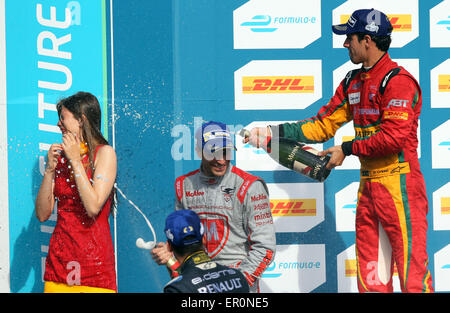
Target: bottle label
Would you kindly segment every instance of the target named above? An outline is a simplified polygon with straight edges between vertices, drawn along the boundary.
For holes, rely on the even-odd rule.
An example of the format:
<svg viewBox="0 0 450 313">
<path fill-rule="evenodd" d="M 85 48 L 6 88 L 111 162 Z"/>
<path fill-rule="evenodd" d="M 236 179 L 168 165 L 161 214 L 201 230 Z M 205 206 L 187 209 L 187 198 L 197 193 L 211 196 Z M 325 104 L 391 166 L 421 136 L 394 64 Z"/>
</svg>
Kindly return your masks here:
<svg viewBox="0 0 450 313">
<path fill-rule="evenodd" d="M 295 145 L 294 147 L 288 156 L 288 158 L 289 162 L 290 162 L 294 161 L 295 163 L 294 159 L 298 150 L 301 148 L 299 145 Z"/>
<path fill-rule="evenodd" d="M 312 168 L 304 164 L 294 160 L 293 165 L 293 170 L 302 174 L 307 175 L 305 176 L 310 176 L 310 171 L 311 173 Z"/>
<path fill-rule="evenodd" d="M 318 155 L 319 151 L 311 147 L 307 146 L 303 146 L 302 149 L 311 153 L 315 155 Z"/>
</svg>

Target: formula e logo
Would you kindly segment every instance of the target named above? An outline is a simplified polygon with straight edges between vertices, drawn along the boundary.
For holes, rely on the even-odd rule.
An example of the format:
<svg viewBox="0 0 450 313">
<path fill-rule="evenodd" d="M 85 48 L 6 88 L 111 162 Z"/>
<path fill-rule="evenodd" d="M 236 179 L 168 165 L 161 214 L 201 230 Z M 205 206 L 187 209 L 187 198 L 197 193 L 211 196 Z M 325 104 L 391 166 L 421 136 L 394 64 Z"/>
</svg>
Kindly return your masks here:
<svg viewBox="0 0 450 313">
<path fill-rule="evenodd" d="M 249 0 L 238 8 L 233 11 L 233 42 L 234 49 L 302 49 L 321 37 L 321 0 Z M 308 34 L 303 36 L 297 34 Z"/>
<path fill-rule="evenodd" d="M 204 242 L 205 247 L 208 254 L 211 258 L 215 257 L 223 248 L 228 240 L 229 232 L 229 228 L 228 217 L 225 215 L 217 213 L 205 212 L 197 212 L 198 216 L 199 216 L 205 231 L 205 236 L 206 242 Z"/>
<path fill-rule="evenodd" d="M 355 224 L 357 201 L 357 197 L 359 185 L 359 182 L 353 182 L 335 194 L 335 205 L 336 227 L 336 231 L 340 232 L 347 231 L 355 231 Z"/>
<path fill-rule="evenodd" d="M 279 28 L 269 27 L 266 26 L 270 25 L 272 19 L 271 16 L 267 15 L 257 15 L 250 19 L 252 20 L 247 22 L 241 23 L 241 26 L 250 27 L 251 32 L 272 32 L 277 30 Z"/>
<path fill-rule="evenodd" d="M 450 120 L 448 120 L 436 128 L 431 132 L 432 142 L 432 169 L 441 168 L 450 168 Z"/>
<path fill-rule="evenodd" d="M 437 25 L 444 25 L 444 27 L 448 30 L 450 30 L 450 16 L 448 16 L 448 20 L 442 20 L 438 22 L 437 21 Z"/>
<path fill-rule="evenodd" d="M 277 278 L 283 275 L 281 274 L 283 273 L 275 271 L 276 269 L 276 263 L 274 260 L 271 265 L 268 267 L 267 268 L 263 274 L 262 273 L 262 278 Z"/>
<path fill-rule="evenodd" d="M 450 244 L 449 244 L 434 254 L 434 260 L 435 266 L 434 264 L 435 272 L 435 290 L 440 292 L 445 291 L 450 291 Z"/>
<path fill-rule="evenodd" d="M 280 293 L 284 292 L 303 293 L 311 292 L 326 281 L 326 269 L 325 248 L 325 244 L 307 244 L 303 245 L 293 244 L 287 245 L 276 245 L 277 252 L 272 263 L 262 275 L 260 284 L 261 292 L 272 292 Z"/>
<path fill-rule="evenodd" d="M 446 0 L 441 2 L 434 7 L 430 11 L 430 47 L 450 47 L 450 14 L 449 16 L 450 8 L 450 1 Z"/>
</svg>

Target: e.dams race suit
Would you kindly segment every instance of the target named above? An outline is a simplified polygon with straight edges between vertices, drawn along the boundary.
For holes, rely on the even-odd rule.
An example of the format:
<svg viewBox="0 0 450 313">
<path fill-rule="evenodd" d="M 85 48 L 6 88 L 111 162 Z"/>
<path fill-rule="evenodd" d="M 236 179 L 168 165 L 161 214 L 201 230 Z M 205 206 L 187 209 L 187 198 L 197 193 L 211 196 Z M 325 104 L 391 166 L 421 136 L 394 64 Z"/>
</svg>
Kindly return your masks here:
<svg viewBox="0 0 450 313">
<path fill-rule="evenodd" d="M 356 246 L 358 287 L 361 292 L 368 291 L 391 292 L 394 261 L 397 267 L 402 292 L 433 292 L 432 279 L 427 267 L 428 261 L 426 246 L 428 204 L 424 180 L 421 172 L 417 154 L 417 126 L 422 104 L 422 97 L 419 85 L 412 75 L 392 61 L 387 53 L 368 71 L 363 68 L 350 71 L 340 85 L 327 105 L 323 106 L 315 117 L 295 123 L 287 123 L 271 127 L 273 135 L 290 138 L 307 143 L 325 142 L 334 136 L 338 128 L 347 122 L 353 120 L 355 132 L 355 139 L 341 144 L 345 155 L 353 154 L 359 157 L 361 165 L 361 175 L 356 216 Z"/>
<path fill-rule="evenodd" d="M 271 264 L 275 254 L 276 243 L 275 234 L 269 199 L 268 190 L 263 180 L 239 169 L 230 163 L 225 175 L 221 177 L 208 177 L 199 169 L 176 179 L 176 209 L 187 209 L 194 210 L 199 216 L 205 228 L 204 245 L 208 254 L 212 259 L 220 264 L 236 268 L 242 271 L 250 286 L 250 292 L 259 292 L 258 280 L 267 267 Z"/>
<path fill-rule="evenodd" d="M 212 261 L 203 250 L 192 254 L 186 258 L 178 270 L 180 275 L 169 282 L 164 288 L 164 293 L 249 293 L 249 288 L 248 284 L 242 273 L 238 270 L 230 268 Z"/>
</svg>

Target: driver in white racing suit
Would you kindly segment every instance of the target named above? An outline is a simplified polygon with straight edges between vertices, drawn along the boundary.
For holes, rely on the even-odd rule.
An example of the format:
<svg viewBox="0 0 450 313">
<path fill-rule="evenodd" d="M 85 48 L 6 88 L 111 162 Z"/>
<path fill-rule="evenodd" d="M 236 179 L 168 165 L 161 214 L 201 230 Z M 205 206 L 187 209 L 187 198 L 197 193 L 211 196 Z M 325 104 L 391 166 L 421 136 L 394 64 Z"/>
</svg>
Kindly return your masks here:
<svg viewBox="0 0 450 313">
<path fill-rule="evenodd" d="M 202 163 L 199 169 L 177 178 L 175 183 L 176 195 L 175 210 L 187 209 L 195 211 L 200 218 L 205 228 L 204 245 L 207 253 L 214 261 L 240 270 L 245 276 L 250 286 L 250 292 L 259 292 L 259 279 L 274 258 L 276 245 L 275 233 L 271 211 L 268 190 L 264 180 L 239 169 L 230 163 L 231 153 L 235 148 L 226 125 L 218 122 L 209 122 L 203 124 L 196 135 L 198 152 L 202 154 Z M 170 264 L 170 268 L 176 271 L 176 265 L 169 261 L 172 257 L 165 243 L 160 243 L 151 252 L 153 259 L 159 264 Z"/>
</svg>

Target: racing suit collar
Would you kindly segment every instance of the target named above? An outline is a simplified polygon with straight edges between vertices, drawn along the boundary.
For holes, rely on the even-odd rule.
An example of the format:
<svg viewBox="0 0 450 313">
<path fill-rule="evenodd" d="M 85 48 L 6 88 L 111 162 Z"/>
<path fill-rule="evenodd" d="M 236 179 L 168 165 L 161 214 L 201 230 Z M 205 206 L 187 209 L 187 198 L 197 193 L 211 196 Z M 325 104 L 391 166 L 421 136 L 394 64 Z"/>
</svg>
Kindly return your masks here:
<svg viewBox="0 0 450 313">
<path fill-rule="evenodd" d="M 194 266 L 203 263 L 211 261 L 211 260 L 207 254 L 203 251 L 198 251 L 191 254 L 185 258 L 180 268 L 180 273 L 182 273 L 185 268 L 189 266 Z"/>
<path fill-rule="evenodd" d="M 202 167 L 200 167 L 200 173 L 199 175 L 201 182 L 206 184 L 211 185 L 220 183 L 223 179 L 225 177 L 230 173 L 233 166 L 230 162 L 229 164 L 226 173 L 222 176 L 207 176 L 203 171 Z"/>
<path fill-rule="evenodd" d="M 371 67 L 369 69 L 365 69 L 363 65 L 361 68 L 361 73 L 369 73 L 374 74 L 384 67 L 384 65 L 390 58 L 388 52 L 385 52 L 375 64 Z"/>
</svg>

